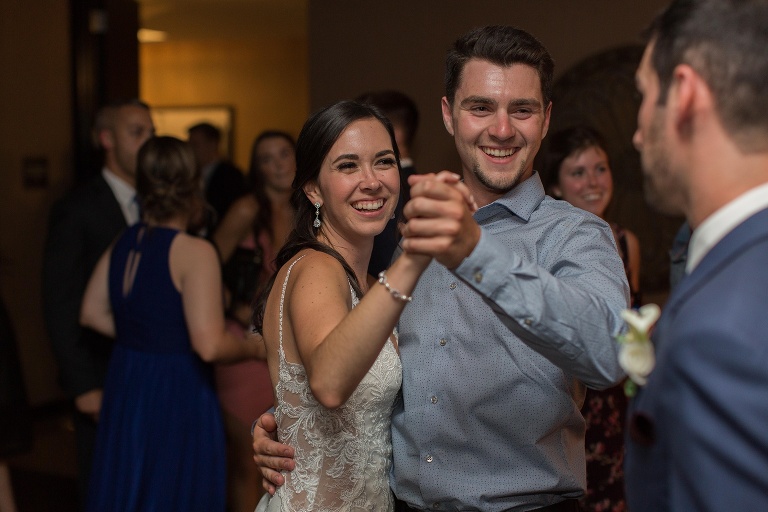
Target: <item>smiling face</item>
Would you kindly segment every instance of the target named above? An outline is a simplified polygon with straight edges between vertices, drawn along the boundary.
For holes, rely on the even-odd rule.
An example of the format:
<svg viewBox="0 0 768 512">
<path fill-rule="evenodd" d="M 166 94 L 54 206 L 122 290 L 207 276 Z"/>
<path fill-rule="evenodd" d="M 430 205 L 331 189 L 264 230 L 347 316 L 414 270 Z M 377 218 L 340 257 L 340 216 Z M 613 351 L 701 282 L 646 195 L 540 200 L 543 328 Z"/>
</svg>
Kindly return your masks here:
<svg viewBox="0 0 768 512">
<path fill-rule="evenodd" d="M 505 67 L 480 59 L 471 59 L 464 66 L 452 106 L 444 96 L 442 102 L 443 119 L 447 130 L 453 136 L 462 164 L 465 183 L 481 206 L 487 204 L 500 197 L 533 174 L 533 161 L 549 126 L 551 103 L 544 106 L 539 75 L 533 67 L 523 64 L 514 64 Z"/>
<path fill-rule="evenodd" d="M 266 138 L 260 141 L 255 149 L 255 157 L 258 164 L 258 169 L 262 173 L 266 186 L 278 192 L 289 192 L 291 189 L 291 185 L 296 173 L 296 160 L 294 146 L 284 137 L 276 136 Z"/>
<path fill-rule="evenodd" d="M 389 133 L 381 122 L 372 117 L 352 122 L 341 134 L 324 158 L 317 181 L 308 183 L 304 188 L 306 195 L 313 204 L 317 202 L 321 204 L 320 216 L 322 223 L 319 235 L 338 248 L 343 241 L 358 243 L 364 239 L 372 243 L 373 237 L 382 231 L 393 214 L 399 195 L 399 170 Z"/>
<path fill-rule="evenodd" d="M 607 155 L 601 147 L 591 146 L 570 155 L 564 159 L 560 166 L 558 176 L 558 184 L 552 187 L 553 194 L 577 207 L 590 212 L 602 218 L 612 197 L 613 183 Z"/>
</svg>

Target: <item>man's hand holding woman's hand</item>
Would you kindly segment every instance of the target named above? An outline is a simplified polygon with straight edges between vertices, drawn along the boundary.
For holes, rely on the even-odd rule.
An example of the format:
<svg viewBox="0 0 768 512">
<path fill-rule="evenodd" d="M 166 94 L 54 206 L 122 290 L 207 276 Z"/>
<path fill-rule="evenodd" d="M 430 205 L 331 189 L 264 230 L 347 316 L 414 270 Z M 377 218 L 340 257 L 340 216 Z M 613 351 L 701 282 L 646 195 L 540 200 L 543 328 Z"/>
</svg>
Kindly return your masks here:
<svg viewBox="0 0 768 512">
<path fill-rule="evenodd" d="M 402 246 L 405 252 L 429 255 L 445 266 L 450 269 L 456 268 L 474 249 L 480 238 L 480 228 L 474 219 L 473 214 L 477 209 L 477 205 L 469 190 L 457 174 L 447 171 L 434 174 L 415 175 L 408 178 L 411 189 L 411 200 L 404 206 L 404 214 L 408 220 L 402 230 L 403 239 Z"/>
</svg>

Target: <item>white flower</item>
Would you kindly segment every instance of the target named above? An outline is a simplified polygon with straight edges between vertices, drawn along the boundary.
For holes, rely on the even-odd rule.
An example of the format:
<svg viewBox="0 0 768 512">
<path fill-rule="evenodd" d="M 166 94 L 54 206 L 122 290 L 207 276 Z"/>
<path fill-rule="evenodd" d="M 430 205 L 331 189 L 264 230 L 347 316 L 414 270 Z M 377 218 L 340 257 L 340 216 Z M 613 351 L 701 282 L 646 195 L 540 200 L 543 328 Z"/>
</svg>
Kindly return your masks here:
<svg viewBox="0 0 768 512">
<path fill-rule="evenodd" d="M 660 308 L 655 304 L 648 304 L 643 306 L 636 311 L 631 309 L 626 309 L 621 312 L 621 316 L 630 327 L 629 335 L 644 339 L 648 339 L 648 332 L 658 319 L 660 315 Z"/>
<path fill-rule="evenodd" d="M 649 337 L 649 332 L 660 315 L 660 308 L 655 304 L 649 304 L 641 307 L 638 311 L 630 310 L 622 310 L 621 315 L 629 327 L 628 332 L 618 337 L 621 346 L 619 354 L 619 364 L 634 384 L 641 386 L 646 384 L 648 376 L 655 366 L 655 360 L 654 349 Z M 626 388 L 629 394 L 634 393 L 634 385 Z"/>
<path fill-rule="evenodd" d="M 646 384 L 648 376 L 653 369 L 655 364 L 655 359 L 653 347 L 650 342 L 627 342 L 622 345 L 619 355 L 619 363 L 632 381 L 641 386 Z"/>
</svg>

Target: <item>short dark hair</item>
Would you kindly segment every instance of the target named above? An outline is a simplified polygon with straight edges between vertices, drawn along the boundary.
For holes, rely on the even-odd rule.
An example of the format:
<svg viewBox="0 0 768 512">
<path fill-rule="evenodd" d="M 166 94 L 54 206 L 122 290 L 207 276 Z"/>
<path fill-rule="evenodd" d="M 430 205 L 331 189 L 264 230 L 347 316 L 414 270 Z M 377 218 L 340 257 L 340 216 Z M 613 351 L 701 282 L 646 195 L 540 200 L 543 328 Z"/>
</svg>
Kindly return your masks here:
<svg viewBox="0 0 768 512">
<path fill-rule="evenodd" d="M 221 139 L 221 130 L 215 126 L 210 123 L 206 122 L 202 122 L 194 125 L 188 128 L 188 134 L 198 133 L 204 137 L 205 139 L 219 143 Z"/>
<path fill-rule="evenodd" d="M 345 100 L 324 108 L 312 115 L 305 123 L 297 140 L 296 149 L 297 170 L 292 186 L 291 202 L 295 210 L 294 226 L 285 243 L 279 251 L 275 260 L 278 270 L 300 251 L 309 248 L 331 255 L 338 260 L 344 269 L 351 285 L 359 297 L 363 295 L 356 276 L 349 265 L 335 249 L 318 241 L 317 236 L 322 227 L 316 229 L 313 225 L 315 208 L 304 193 L 304 185 L 317 180 L 324 160 L 331 149 L 347 127 L 355 121 L 366 119 L 375 119 L 383 125 L 389 134 L 400 175 L 400 159 L 391 122 L 379 109 L 372 105 Z M 274 284 L 275 273 L 258 299 L 254 308 L 253 323 L 255 331 L 260 332 L 263 324 L 264 307 L 269 294 Z"/>
<path fill-rule="evenodd" d="M 389 118 L 393 125 L 402 126 L 404 130 L 405 140 L 409 147 L 412 146 L 419 123 L 419 112 L 414 100 L 404 93 L 396 90 L 384 90 L 364 93 L 355 99 L 359 102 L 374 105 Z"/>
<path fill-rule="evenodd" d="M 561 130 L 549 136 L 549 140 L 544 158 L 544 170 L 542 174 L 542 180 L 546 190 L 550 190 L 553 187 L 559 185 L 559 171 L 563 161 L 573 155 L 589 148 L 596 147 L 607 153 L 607 148 L 604 138 L 597 130 L 585 125 L 579 125 Z"/>
<path fill-rule="evenodd" d="M 501 66 L 507 67 L 517 63 L 529 65 L 537 71 L 541 84 L 541 89 L 544 107 L 549 104 L 552 96 L 554 61 L 545 47 L 534 37 L 526 31 L 510 26 L 486 26 L 472 30 L 457 40 L 449 51 L 446 58 L 445 89 L 447 100 L 452 104 L 466 63 L 471 59 L 482 59 Z"/>
<path fill-rule="evenodd" d="M 148 105 L 142 101 L 136 98 L 125 98 L 112 101 L 102 106 L 97 112 L 95 116 L 93 130 L 93 142 L 96 147 L 100 147 L 99 135 L 102 131 L 114 129 L 115 120 L 117 112 L 122 108 L 132 106 L 142 108 L 148 111 L 150 110 Z"/>
<path fill-rule="evenodd" d="M 651 63 L 658 77 L 660 87 L 659 104 L 664 105 L 675 67 L 682 63 L 689 65 L 704 79 L 715 98 L 716 108 L 725 128 L 739 140 L 739 135 L 752 133 L 757 129 L 764 134 L 768 129 L 768 62 L 765 53 L 768 46 L 768 0 L 675 0 L 657 16 L 647 31 L 648 40 L 652 46 Z"/>
</svg>

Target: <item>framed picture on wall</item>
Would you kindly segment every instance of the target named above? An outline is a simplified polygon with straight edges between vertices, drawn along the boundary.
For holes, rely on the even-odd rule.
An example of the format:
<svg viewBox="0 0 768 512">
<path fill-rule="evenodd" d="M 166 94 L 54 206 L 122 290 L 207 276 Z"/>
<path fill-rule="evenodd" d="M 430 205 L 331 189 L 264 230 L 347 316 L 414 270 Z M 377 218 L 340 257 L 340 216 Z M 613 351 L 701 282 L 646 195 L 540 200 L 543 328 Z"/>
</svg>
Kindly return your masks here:
<svg viewBox="0 0 768 512">
<path fill-rule="evenodd" d="M 209 123 L 221 130 L 221 152 L 228 158 L 232 159 L 234 110 L 232 106 L 219 106 L 213 105 L 211 106 L 173 106 L 151 107 L 151 112 L 157 135 L 168 135 L 176 137 L 182 140 L 188 140 L 187 130 L 194 125 L 205 122 Z"/>
</svg>

